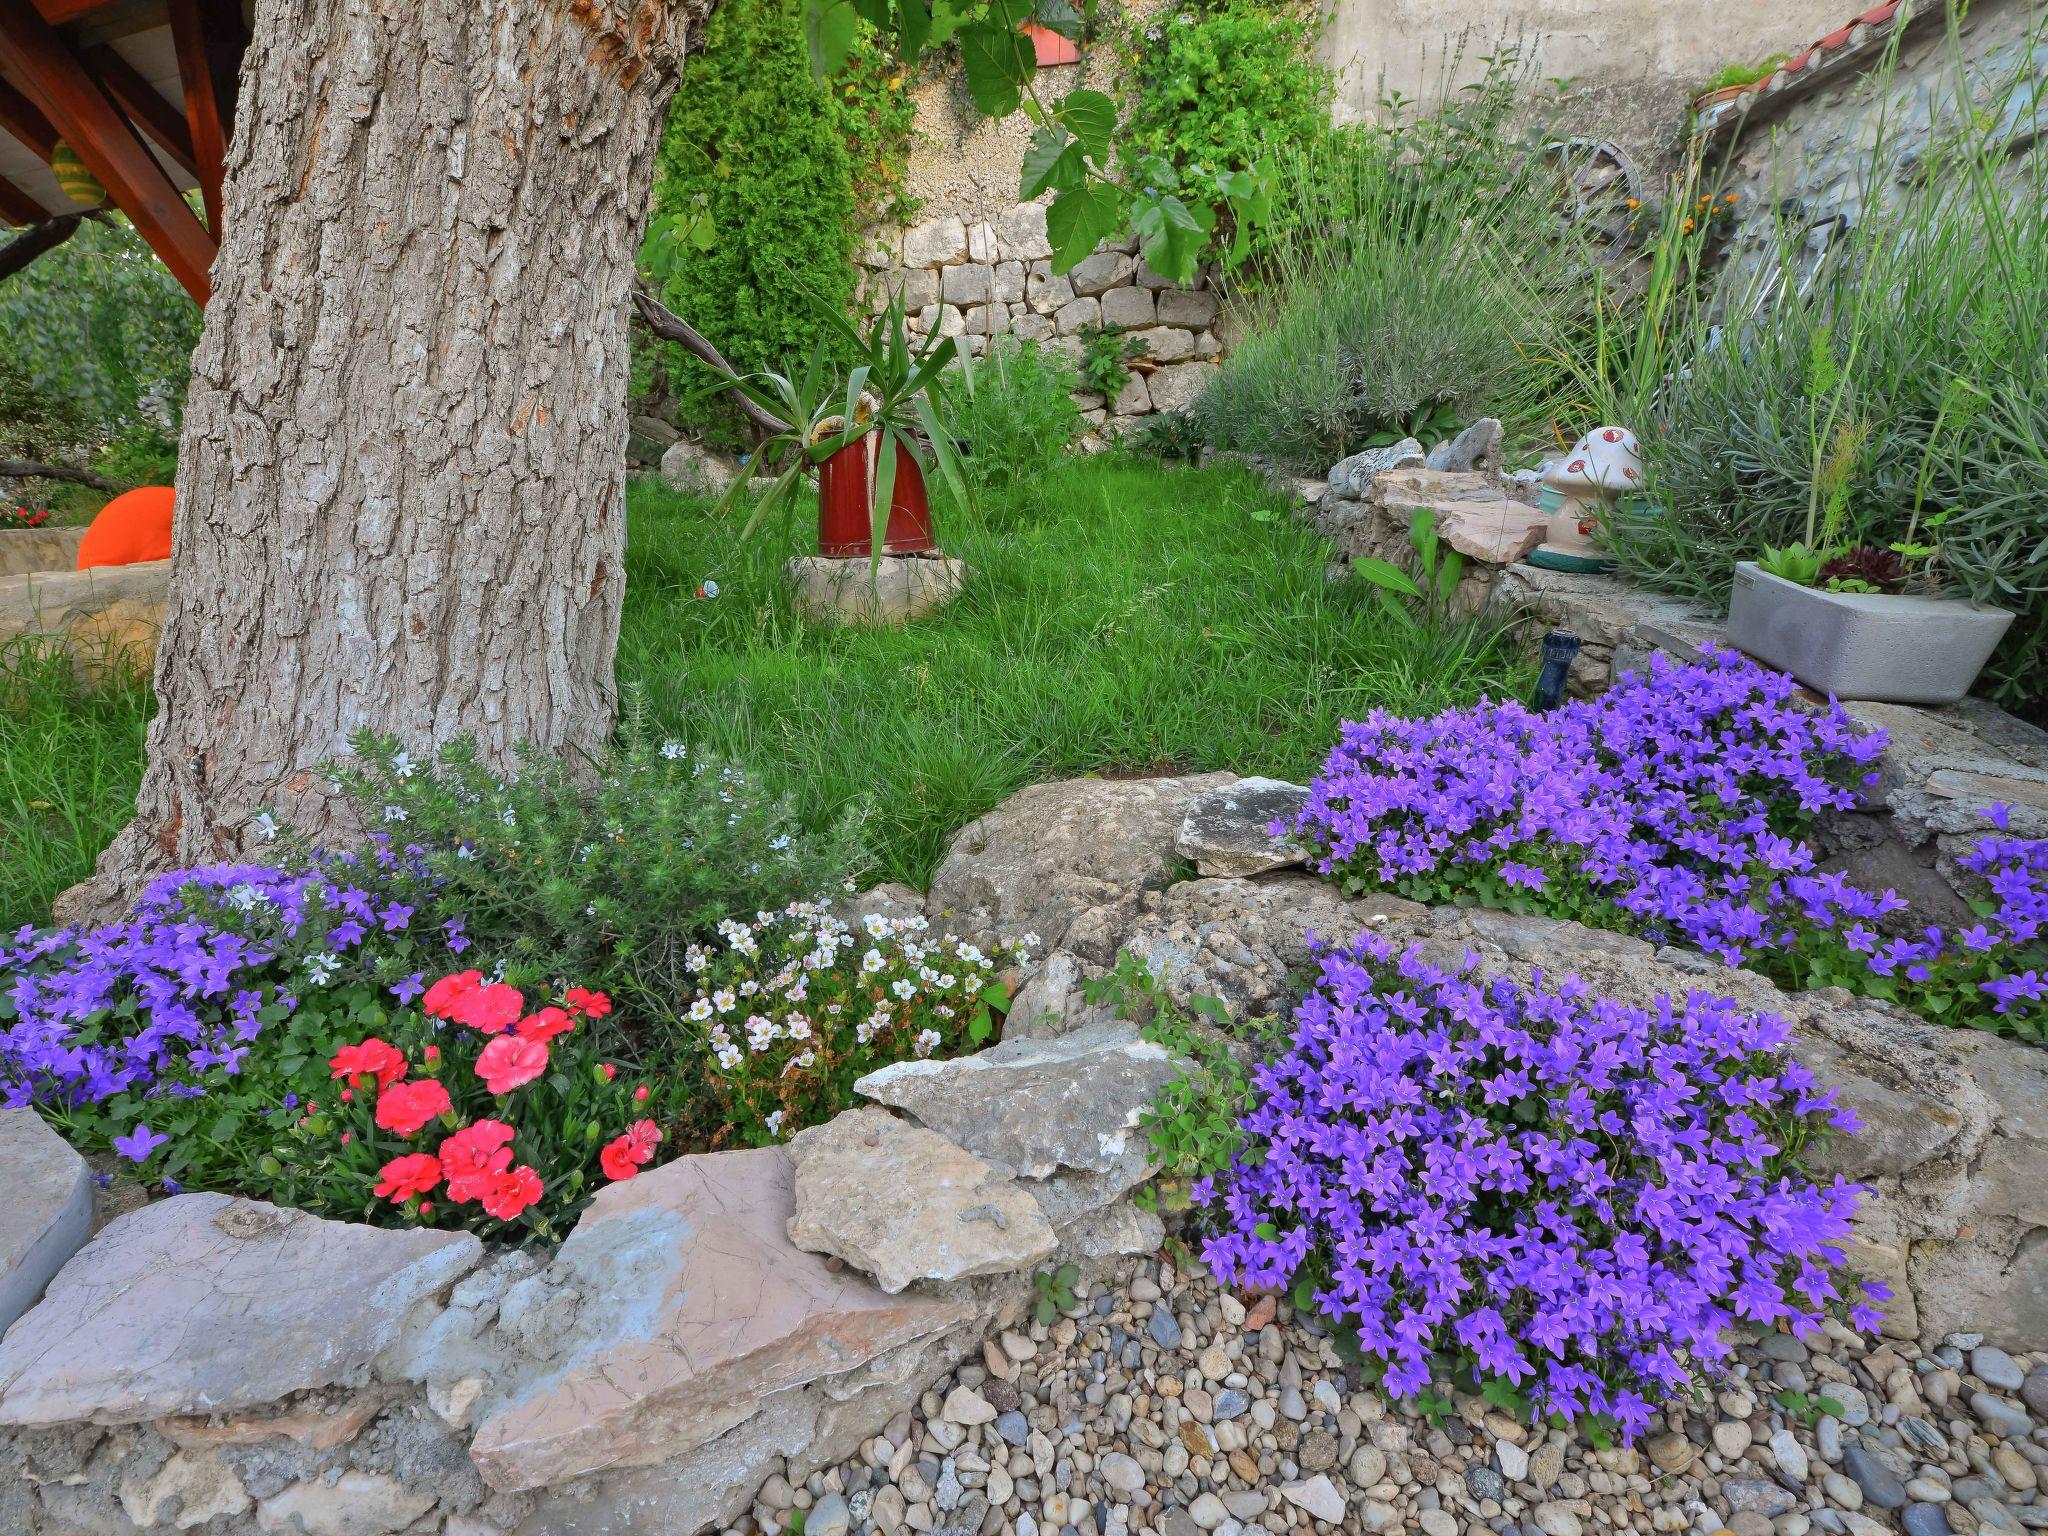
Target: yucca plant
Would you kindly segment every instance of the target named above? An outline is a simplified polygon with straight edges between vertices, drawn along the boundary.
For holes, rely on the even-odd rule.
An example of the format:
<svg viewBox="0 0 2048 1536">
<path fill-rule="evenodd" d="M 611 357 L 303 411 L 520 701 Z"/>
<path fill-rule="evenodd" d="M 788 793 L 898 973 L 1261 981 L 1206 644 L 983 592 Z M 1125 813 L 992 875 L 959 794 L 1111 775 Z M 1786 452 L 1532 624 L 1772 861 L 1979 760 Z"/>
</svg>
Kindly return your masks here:
<svg viewBox="0 0 2048 1536">
<path fill-rule="evenodd" d="M 774 476 L 741 531 L 748 538 L 789 496 L 800 480 L 834 454 L 871 434 L 879 437 L 871 514 L 871 561 L 878 562 L 884 546 L 900 445 L 927 474 L 934 467 L 957 498 L 971 506 L 972 500 L 947 412 L 948 390 L 956 385 L 971 395 L 974 385 L 971 360 L 954 339 L 932 332 L 919 339 L 911 334 L 900 291 L 863 330 L 833 305 L 811 297 L 811 306 L 828 336 L 821 336 L 799 374 L 766 372 L 733 379 L 729 387 L 786 424 L 757 448 L 756 463 Z M 726 517 L 750 488 L 750 477 L 741 476 L 722 498 L 717 511 Z M 832 357 L 851 354 L 855 363 L 842 372 Z"/>
</svg>

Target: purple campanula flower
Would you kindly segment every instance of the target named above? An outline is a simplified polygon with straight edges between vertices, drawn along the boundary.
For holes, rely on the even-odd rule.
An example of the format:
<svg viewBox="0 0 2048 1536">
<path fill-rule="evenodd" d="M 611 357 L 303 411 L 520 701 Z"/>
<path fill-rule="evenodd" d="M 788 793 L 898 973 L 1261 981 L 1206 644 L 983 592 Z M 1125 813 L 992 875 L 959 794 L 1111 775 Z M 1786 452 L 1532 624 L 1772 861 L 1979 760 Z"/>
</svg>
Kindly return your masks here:
<svg viewBox="0 0 2048 1536">
<path fill-rule="evenodd" d="M 113 1149 L 121 1156 L 139 1164 L 144 1162 L 153 1154 L 154 1150 L 168 1142 L 169 1136 L 152 1132 L 146 1122 L 139 1122 L 131 1133 L 116 1137 L 112 1141 Z"/>
</svg>

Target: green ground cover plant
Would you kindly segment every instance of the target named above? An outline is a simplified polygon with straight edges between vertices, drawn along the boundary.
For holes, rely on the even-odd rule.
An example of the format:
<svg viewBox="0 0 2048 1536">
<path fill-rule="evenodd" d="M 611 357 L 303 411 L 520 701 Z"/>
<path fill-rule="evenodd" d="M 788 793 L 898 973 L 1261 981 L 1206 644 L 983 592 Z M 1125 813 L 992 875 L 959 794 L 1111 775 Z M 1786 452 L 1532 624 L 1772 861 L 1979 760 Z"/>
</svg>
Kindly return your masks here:
<svg viewBox="0 0 2048 1536">
<path fill-rule="evenodd" d="M 47 919 L 51 902 L 60 891 L 89 875 L 100 850 L 131 813 L 141 774 L 143 735 L 154 704 L 147 679 L 115 677 L 91 689 L 80 685 L 71 660 L 20 640 L 0 647 L 0 932 Z"/>
</svg>

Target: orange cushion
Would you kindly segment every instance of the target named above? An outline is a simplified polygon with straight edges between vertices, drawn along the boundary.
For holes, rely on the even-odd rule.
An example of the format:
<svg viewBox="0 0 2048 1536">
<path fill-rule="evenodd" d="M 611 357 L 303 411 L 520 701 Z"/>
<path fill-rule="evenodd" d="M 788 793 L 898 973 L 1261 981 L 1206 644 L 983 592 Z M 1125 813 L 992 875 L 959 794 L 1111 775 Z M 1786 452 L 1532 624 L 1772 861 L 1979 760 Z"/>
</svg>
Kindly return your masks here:
<svg viewBox="0 0 2048 1536">
<path fill-rule="evenodd" d="M 174 492 L 170 486 L 146 486 L 122 493 L 106 504 L 85 533 L 78 550 L 77 569 L 124 565 L 170 558 Z"/>
</svg>

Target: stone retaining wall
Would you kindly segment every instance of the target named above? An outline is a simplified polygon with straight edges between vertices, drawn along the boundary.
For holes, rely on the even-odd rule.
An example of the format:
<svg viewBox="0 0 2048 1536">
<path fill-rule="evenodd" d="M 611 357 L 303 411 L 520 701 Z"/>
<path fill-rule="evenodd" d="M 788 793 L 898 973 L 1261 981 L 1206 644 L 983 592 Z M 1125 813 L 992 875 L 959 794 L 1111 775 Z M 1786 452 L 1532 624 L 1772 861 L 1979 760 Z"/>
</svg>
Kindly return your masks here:
<svg viewBox="0 0 2048 1536">
<path fill-rule="evenodd" d="M 151 671 L 166 598 L 170 564 L 169 560 L 114 567 L 42 569 L 0 577 L 0 644 L 22 637 L 46 637 L 70 653 L 82 678 L 90 682 L 113 673 L 147 678 Z"/>
<path fill-rule="evenodd" d="M 1139 259 L 1135 237 L 1108 243 L 1065 275 L 1052 273 L 1044 202 L 1007 206 L 994 219 L 969 222 L 947 215 L 876 235 L 859 257 L 868 273 L 862 291 L 870 307 L 880 308 L 892 294 L 902 293 L 915 331 L 957 336 L 968 353 L 980 357 L 997 338 L 1011 336 L 1081 361 L 1087 327 L 1119 327 L 1121 342 L 1143 342 L 1147 350 L 1114 398 L 1088 393 L 1078 396 L 1089 424 L 1113 432 L 1154 411 L 1182 411 L 1193 401 L 1225 350 L 1219 327 L 1226 324 L 1217 294 L 1203 277 L 1190 286 L 1173 285 Z"/>
<path fill-rule="evenodd" d="M 0 1120 L 0 1178 L 22 1223 L 0 1226 L 0 1300 L 49 1288 L 0 1338 L 0 1528 L 13 1536 L 127 1536 L 136 1530 L 310 1536 L 681 1536 L 735 1521 L 772 1476 L 795 1482 L 854 1454 L 988 1337 L 1024 1317 L 1037 1267 L 1070 1261 L 1092 1276 L 1120 1255 L 1155 1250 L 1164 1232 L 1131 1198 L 1151 1170 L 1134 1121 L 1175 1067 L 1124 1025 L 1048 1045 L 1021 1040 L 962 1061 L 910 1063 L 861 1080 L 875 1107 L 850 1111 L 788 1146 L 688 1156 L 601 1191 L 557 1253 L 488 1249 L 467 1233 L 371 1228 L 217 1194 L 178 1195 L 116 1218 L 88 1243 L 76 1209 L 85 1166 L 26 1110 Z"/>
</svg>

